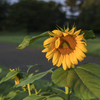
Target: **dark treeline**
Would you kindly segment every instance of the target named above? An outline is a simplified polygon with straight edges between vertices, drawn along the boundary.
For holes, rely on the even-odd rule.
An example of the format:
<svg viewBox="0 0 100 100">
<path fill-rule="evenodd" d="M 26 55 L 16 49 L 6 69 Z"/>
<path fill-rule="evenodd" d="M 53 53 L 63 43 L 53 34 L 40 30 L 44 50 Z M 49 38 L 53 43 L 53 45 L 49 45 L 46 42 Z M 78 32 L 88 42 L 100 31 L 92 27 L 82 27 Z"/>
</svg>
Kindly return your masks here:
<svg viewBox="0 0 100 100">
<path fill-rule="evenodd" d="M 88 30 L 92 30 L 96 33 L 100 34 L 100 0 L 66 0 L 65 3 L 67 4 L 65 5 L 70 7 L 70 11 L 72 14 L 70 17 L 70 19 L 68 20 L 70 24 L 74 24 L 72 23 L 75 22 L 75 26 L 76 25 L 78 29 Z M 80 12 L 78 16 L 76 17 L 74 14 L 76 12 L 78 12 L 76 11 Z"/>
<path fill-rule="evenodd" d="M 64 13 L 61 9 L 62 5 L 60 4 L 56 4 L 56 3 L 52 1 L 48 2 L 33 0 L 21 0 L 17 3 L 12 4 L 14 5 L 10 5 L 5 1 L 6 2 L 1 2 L 2 12 L 0 12 L 0 26 L 1 24 L 0 28 L 1 30 L 16 31 L 24 29 L 28 30 L 27 31 L 27 33 L 35 31 L 45 31 L 54 29 L 56 26 L 56 24 L 62 26 L 63 26 L 63 25 L 66 20 L 66 16 L 65 11 Z"/>
<path fill-rule="evenodd" d="M 66 18 L 66 11 L 65 13 L 62 9 L 62 5 L 60 4 L 58 4 L 52 1 L 48 2 L 45 2 L 41 0 L 19 0 L 19 2 L 18 3 L 10 4 L 5 0 L 0 0 L 0 31 L 17 31 L 24 30 L 24 28 L 27 32 L 28 33 L 36 31 L 45 31 L 54 29 L 56 26 L 57 25 L 61 26 L 62 27 L 67 24 L 68 21 L 70 24 L 71 25 L 75 23 L 75 24 L 79 30 L 79 28 L 84 29 L 93 30 L 98 33 L 100 32 L 100 0 L 66 0 L 65 3 L 66 7 L 67 7 L 71 8 L 69 9 L 71 13 L 71 14 L 69 18 Z M 74 12 L 79 12 L 81 13 L 77 16 L 75 16 Z"/>
</svg>

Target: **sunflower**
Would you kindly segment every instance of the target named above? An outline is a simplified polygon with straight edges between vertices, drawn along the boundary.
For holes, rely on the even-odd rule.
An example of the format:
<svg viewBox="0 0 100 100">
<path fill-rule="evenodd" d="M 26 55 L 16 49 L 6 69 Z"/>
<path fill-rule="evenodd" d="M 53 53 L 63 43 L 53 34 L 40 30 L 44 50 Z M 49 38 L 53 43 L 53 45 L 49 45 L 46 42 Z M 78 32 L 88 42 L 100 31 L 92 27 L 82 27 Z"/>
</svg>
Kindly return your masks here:
<svg viewBox="0 0 100 100">
<path fill-rule="evenodd" d="M 62 65 L 64 70 L 65 70 L 72 67 L 73 68 L 78 64 L 78 60 L 81 61 L 85 59 L 83 58 L 87 56 L 84 53 L 88 52 L 87 51 L 86 45 L 87 47 L 86 41 L 83 36 L 84 34 L 84 33 L 80 35 L 79 35 L 81 31 L 81 29 L 76 31 L 75 32 L 75 27 L 73 27 L 69 32 L 69 28 L 66 28 L 68 29 L 62 31 L 60 30 L 54 30 L 50 33 L 49 31 L 49 35 L 52 36 L 44 41 L 43 45 L 45 48 L 45 49 L 41 51 L 43 52 L 47 52 L 46 55 L 47 60 L 48 58 L 48 62 L 52 57 L 52 61 L 53 65 L 57 65 L 55 66 L 60 67 L 62 63 Z"/>
<path fill-rule="evenodd" d="M 17 75 L 15 75 L 12 79 L 16 78 L 15 79 L 15 85 L 19 84 L 19 79 Z M 14 71 L 16 69 L 10 69 L 10 71 Z"/>
</svg>

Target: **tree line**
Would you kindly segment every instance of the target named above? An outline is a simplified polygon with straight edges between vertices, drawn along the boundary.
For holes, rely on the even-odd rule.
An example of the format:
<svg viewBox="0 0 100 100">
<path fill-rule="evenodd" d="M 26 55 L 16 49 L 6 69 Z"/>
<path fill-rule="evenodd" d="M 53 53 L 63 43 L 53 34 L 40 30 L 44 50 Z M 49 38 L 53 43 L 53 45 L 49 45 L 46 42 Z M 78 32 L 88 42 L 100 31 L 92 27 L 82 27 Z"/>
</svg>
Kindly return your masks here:
<svg viewBox="0 0 100 100">
<path fill-rule="evenodd" d="M 8 4 L 5 0 L 5 2 L 1 2 L 2 11 L 0 15 L 1 15 L 0 18 L 0 22 L 2 25 L 0 27 L 1 30 L 7 30 L 11 31 L 25 29 L 27 30 L 27 33 L 34 31 L 43 31 L 50 30 L 54 28 L 56 24 L 62 26 L 66 20 L 66 16 L 65 11 L 64 13 L 61 9 L 62 5 L 60 4 L 56 4 L 56 3 L 52 1 L 48 2 L 33 0 L 21 0 L 17 3 L 15 3 L 12 5 Z"/>
<path fill-rule="evenodd" d="M 97 32 L 99 32 L 100 30 L 100 0 L 65 0 L 65 7 L 69 7 L 71 14 L 69 18 L 66 17 L 66 11 L 63 11 L 62 9 L 63 5 L 59 3 L 58 4 L 53 1 L 46 2 L 41 0 L 18 0 L 20 1 L 11 5 L 10 3 L 5 0 L 0 0 L 0 31 L 18 31 L 24 29 L 26 29 L 27 33 L 29 33 L 35 31 L 42 31 L 51 30 L 53 29 L 58 25 L 62 27 L 67 24 L 68 21 L 70 24 L 71 25 L 75 23 L 75 24 L 77 27 L 78 28 L 87 29 L 91 29 Z M 75 16 L 74 13 L 78 11 L 79 12 L 80 12 L 78 16 Z"/>
</svg>

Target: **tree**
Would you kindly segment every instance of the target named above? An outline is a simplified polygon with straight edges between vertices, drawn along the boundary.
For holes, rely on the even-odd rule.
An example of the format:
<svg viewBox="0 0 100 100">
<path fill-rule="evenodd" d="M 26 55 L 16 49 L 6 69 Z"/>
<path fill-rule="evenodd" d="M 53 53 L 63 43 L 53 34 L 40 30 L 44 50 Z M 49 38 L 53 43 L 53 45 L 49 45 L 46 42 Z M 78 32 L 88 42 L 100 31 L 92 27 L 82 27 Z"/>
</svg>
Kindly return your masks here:
<svg viewBox="0 0 100 100">
<path fill-rule="evenodd" d="M 100 0 L 67 0 L 65 1 L 66 5 L 70 7 L 70 11 L 72 12 L 72 16 L 70 16 L 69 21 L 72 25 L 74 22 L 77 26 L 77 28 L 81 28 L 87 30 L 85 29 L 89 30 L 91 29 L 95 31 L 96 32 L 100 32 Z M 77 17 L 73 16 L 76 11 L 79 11 L 80 12 L 78 16 Z"/>
<path fill-rule="evenodd" d="M 82 27 L 84 29 L 91 29 L 95 31 L 96 32 L 100 32 L 100 0 L 86 0 L 88 1 L 85 0 L 82 6 L 82 9 L 80 14 L 77 19 L 77 24 L 80 29 Z"/>
<path fill-rule="evenodd" d="M 8 14 L 10 5 L 9 4 L 6 0 L 0 0 L 0 31 L 3 31 L 5 28 L 6 21 Z"/>
<path fill-rule="evenodd" d="M 60 4 L 56 4 L 56 3 L 52 1 L 48 2 L 33 0 L 21 0 L 17 3 L 13 4 L 11 10 L 9 14 L 9 23 L 11 27 L 12 30 L 12 27 L 16 29 L 16 28 L 19 29 L 27 29 L 27 31 L 28 33 L 32 31 L 43 31 L 50 30 L 54 28 L 56 24 L 60 26 L 64 25 L 65 21 L 66 21 L 66 17 L 65 12 L 62 12 L 61 9 L 62 5 Z"/>
<path fill-rule="evenodd" d="M 82 5 L 84 0 L 65 0 L 65 5 L 68 9 L 69 7 L 69 12 L 71 13 L 70 18 L 73 19 L 74 19 L 76 15 L 75 14 L 76 12 L 80 12 L 81 10 Z"/>
</svg>

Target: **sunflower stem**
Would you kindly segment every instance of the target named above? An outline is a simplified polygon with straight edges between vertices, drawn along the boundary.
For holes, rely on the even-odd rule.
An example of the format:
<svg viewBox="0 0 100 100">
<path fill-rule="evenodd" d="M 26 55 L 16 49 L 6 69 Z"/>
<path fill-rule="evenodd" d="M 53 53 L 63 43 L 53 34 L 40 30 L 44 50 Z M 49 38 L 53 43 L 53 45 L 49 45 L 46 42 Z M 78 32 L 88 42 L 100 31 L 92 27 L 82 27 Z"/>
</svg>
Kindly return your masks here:
<svg viewBox="0 0 100 100">
<path fill-rule="evenodd" d="M 28 91 L 29 95 L 31 95 L 30 86 L 30 84 L 27 84 Z"/>
<path fill-rule="evenodd" d="M 65 87 L 65 88 L 66 100 L 70 100 L 70 89 L 67 87 Z"/>
</svg>

